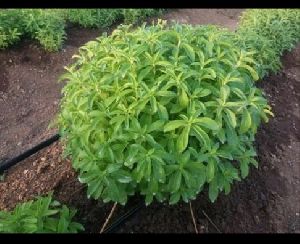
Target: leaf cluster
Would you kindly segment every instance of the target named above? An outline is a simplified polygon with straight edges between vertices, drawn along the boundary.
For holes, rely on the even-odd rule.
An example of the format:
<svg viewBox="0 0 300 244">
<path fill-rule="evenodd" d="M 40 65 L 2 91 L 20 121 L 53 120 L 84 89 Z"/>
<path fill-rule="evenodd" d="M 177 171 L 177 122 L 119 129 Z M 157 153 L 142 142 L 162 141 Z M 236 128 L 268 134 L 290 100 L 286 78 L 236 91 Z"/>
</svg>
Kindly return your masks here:
<svg viewBox="0 0 300 244">
<path fill-rule="evenodd" d="M 282 54 L 286 50 L 291 50 L 294 46 L 300 39 L 300 9 L 251 9 L 243 12 L 239 24 L 238 31 L 247 32 L 254 32 L 260 36 L 265 38 L 270 41 L 271 46 L 278 56 Z M 262 46 L 259 50 L 263 51 Z"/>
<path fill-rule="evenodd" d="M 76 213 L 76 211 L 67 207 L 52 199 L 52 195 L 50 194 L 44 197 L 39 197 L 35 200 L 32 200 L 24 203 L 20 203 L 11 211 L 0 211 L 0 233 L 76 233 L 80 231 L 84 230 L 84 227 L 80 224 L 72 220 Z"/>
<path fill-rule="evenodd" d="M 257 166 L 253 144 L 254 137 L 261 120 L 268 121 L 268 117 L 272 113 L 260 89 L 255 87 L 255 81 L 260 78 L 256 68 L 255 53 L 242 45 L 238 46 L 236 36 L 228 31 L 213 26 L 167 25 L 163 20 L 151 26 L 143 26 L 132 31 L 129 26 L 122 25 L 109 36 L 104 35 L 80 48 L 75 63 L 67 68 L 68 72 L 60 78 L 68 81 L 63 90 L 64 95 L 59 118 L 60 131 L 66 143 L 67 151 L 71 155 L 74 168 L 79 171 L 80 182 L 87 184 L 89 197 L 126 204 L 128 196 L 138 193 L 144 195 L 147 205 L 155 199 L 173 204 L 181 200 L 188 201 L 195 198 L 207 185 L 210 200 L 214 202 L 220 192 L 230 193 L 232 181 L 247 177 L 251 165 Z"/>
</svg>

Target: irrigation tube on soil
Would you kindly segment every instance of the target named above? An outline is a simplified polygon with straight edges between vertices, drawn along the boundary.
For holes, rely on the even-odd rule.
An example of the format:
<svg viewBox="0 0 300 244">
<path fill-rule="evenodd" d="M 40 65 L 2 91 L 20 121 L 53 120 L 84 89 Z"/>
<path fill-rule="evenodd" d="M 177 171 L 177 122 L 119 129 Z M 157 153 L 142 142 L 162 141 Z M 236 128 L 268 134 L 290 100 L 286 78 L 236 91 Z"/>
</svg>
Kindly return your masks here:
<svg viewBox="0 0 300 244">
<path fill-rule="evenodd" d="M 15 165 L 21 161 L 34 154 L 40 150 L 50 145 L 59 139 L 59 134 L 56 134 L 51 137 L 43 141 L 39 144 L 26 151 L 19 155 L 15 157 L 1 163 L 0 164 L 0 173 L 1 173 L 5 170 L 6 170 Z"/>
<path fill-rule="evenodd" d="M 113 233 L 117 231 L 122 225 L 123 224 L 136 213 L 145 206 L 144 202 L 142 201 L 135 206 L 123 215 L 120 217 L 115 221 L 107 228 L 105 229 L 103 233 Z"/>
</svg>

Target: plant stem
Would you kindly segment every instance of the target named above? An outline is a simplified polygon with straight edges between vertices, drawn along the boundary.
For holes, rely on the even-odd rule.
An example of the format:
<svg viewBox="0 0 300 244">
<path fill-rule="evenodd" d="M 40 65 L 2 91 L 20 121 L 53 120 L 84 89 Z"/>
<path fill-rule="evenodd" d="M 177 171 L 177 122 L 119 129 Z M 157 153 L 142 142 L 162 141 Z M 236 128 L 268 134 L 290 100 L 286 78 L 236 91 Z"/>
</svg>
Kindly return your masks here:
<svg viewBox="0 0 300 244">
<path fill-rule="evenodd" d="M 100 234 L 103 233 L 104 230 L 112 216 L 113 212 L 114 212 L 117 205 L 117 202 L 115 202 L 107 218 L 100 231 Z"/>
<path fill-rule="evenodd" d="M 199 233 L 197 227 L 194 215 L 191 202 L 189 203 L 190 209 L 190 210 L 193 222 L 196 234 L 198 234 Z"/>
</svg>

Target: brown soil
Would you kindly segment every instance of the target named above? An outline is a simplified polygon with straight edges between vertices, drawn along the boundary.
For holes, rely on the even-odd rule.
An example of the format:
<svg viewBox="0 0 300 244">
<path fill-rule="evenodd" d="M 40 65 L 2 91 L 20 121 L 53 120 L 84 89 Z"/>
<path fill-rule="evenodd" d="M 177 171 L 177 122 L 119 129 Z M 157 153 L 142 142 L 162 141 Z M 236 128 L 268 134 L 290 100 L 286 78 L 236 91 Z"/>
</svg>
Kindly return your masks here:
<svg viewBox="0 0 300 244">
<path fill-rule="evenodd" d="M 247 179 L 234 185 L 229 196 L 221 195 L 214 205 L 207 200 L 207 192 L 202 193 L 192 204 L 198 229 L 200 233 L 217 232 L 216 226 L 222 232 L 300 232 L 300 113 L 299 105 L 300 99 L 300 44 L 296 49 L 283 57 L 284 66 L 281 73 L 269 77 L 257 84 L 264 90 L 276 116 L 267 124 L 262 125 L 257 135 L 257 145 L 259 169 L 252 169 Z M 20 46 L 0 53 L 0 136 L 0 159 L 11 157 L 39 142 L 55 131 L 45 130 L 57 112 L 62 84 L 57 84 L 56 80 L 63 71 L 63 66 L 71 62 L 71 57 L 80 45 L 100 34 L 98 30 L 86 30 L 74 28 L 69 30 L 68 40 L 61 52 L 49 54 L 36 47 L 33 43 L 23 42 Z M 35 196 L 53 190 L 58 200 L 78 209 L 77 219 L 84 224 L 87 232 L 98 232 L 112 205 L 86 199 L 86 191 L 76 179 L 76 174 L 72 168 L 69 160 L 61 158 L 62 149 L 58 142 L 12 168 L 5 174 L 5 178 L 0 184 L 0 209 L 12 209 L 16 203 L 31 199 Z M 181 203 L 175 206 L 155 203 L 141 211 L 118 232 L 195 232 L 188 204 Z M 170 11 L 163 18 L 172 19 L 193 24 L 212 23 L 234 28 L 240 10 L 220 10 L 183 9 Z M 119 207 L 114 214 L 113 220 L 132 205 L 133 200 L 124 208 Z"/>
<path fill-rule="evenodd" d="M 89 30 L 74 28 L 68 30 L 68 39 L 60 52 L 54 53 L 49 53 L 43 50 L 36 44 L 28 41 L 24 41 L 14 48 L 0 52 L 0 133 L 1 137 L 0 144 L 0 162 L 5 159 L 10 158 L 30 148 L 46 138 L 51 134 L 55 133 L 55 129 L 47 130 L 49 124 L 53 119 L 58 110 L 63 84 L 57 82 L 58 78 L 64 71 L 64 66 L 70 63 L 72 55 L 77 51 L 78 47 L 82 45 L 86 42 L 100 35 L 99 30 Z"/>
<path fill-rule="evenodd" d="M 218 26 L 226 27 L 231 30 L 235 29 L 238 23 L 239 17 L 243 9 L 179 9 L 175 11 L 175 10 L 169 12 L 162 17 L 162 19 L 166 19 L 170 21 L 174 20 L 180 23 L 196 25 L 209 24 L 220 25 Z"/>
</svg>

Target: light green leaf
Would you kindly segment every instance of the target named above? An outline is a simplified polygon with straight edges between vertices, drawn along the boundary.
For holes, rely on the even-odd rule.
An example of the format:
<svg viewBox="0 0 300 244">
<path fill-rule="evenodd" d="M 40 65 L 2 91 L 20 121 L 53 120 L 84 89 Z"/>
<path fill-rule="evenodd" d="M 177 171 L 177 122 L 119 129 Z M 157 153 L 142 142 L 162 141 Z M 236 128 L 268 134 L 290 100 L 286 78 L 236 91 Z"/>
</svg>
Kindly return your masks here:
<svg viewBox="0 0 300 244">
<path fill-rule="evenodd" d="M 240 162 L 241 176 L 243 179 L 247 177 L 249 173 L 249 169 L 248 162 L 247 160 L 241 160 Z"/>
<path fill-rule="evenodd" d="M 182 178 L 182 175 L 180 171 L 176 171 L 175 173 L 171 175 L 169 182 L 169 188 L 171 193 L 174 193 L 178 191 L 180 187 Z"/>
<path fill-rule="evenodd" d="M 218 130 L 220 127 L 217 122 L 207 117 L 203 117 L 201 118 L 197 118 L 193 121 L 196 123 L 209 129 L 214 130 Z"/>
<path fill-rule="evenodd" d="M 206 169 L 206 172 L 207 182 L 211 182 L 214 177 L 215 173 L 215 165 L 213 160 L 211 159 L 209 159 L 208 162 Z"/>
<path fill-rule="evenodd" d="M 179 95 L 179 102 L 180 106 L 184 108 L 187 107 L 187 106 L 189 102 L 189 98 L 186 92 L 182 89 Z"/>
<path fill-rule="evenodd" d="M 240 128 L 240 132 L 243 133 L 247 132 L 251 126 L 251 116 L 247 109 L 244 109 L 242 116 L 242 118 Z"/>
<path fill-rule="evenodd" d="M 168 122 L 164 127 L 164 132 L 166 132 L 174 130 L 177 128 L 184 126 L 188 125 L 187 124 L 185 121 L 181 120 L 175 120 Z"/>
<path fill-rule="evenodd" d="M 212 148 L 211 147 L 210 139 L 206 132 L 199 127 L 200 126 L 194 125 L 193 124 L 192 129 L 197 139 L 202 143 L 203 143 L 204 147 L 208 149 Z"/>
<path fill-rule="evenodd" d="M 233 128 L 235 128 L 237 124 L 236 119 L 236 117 L 234 113 L 229 109 L 225 108 L 224 110 L 228 120 L 230 124 Z"/>
<path fill-rule="evenodd" d="M 219 190 L 218 189 L 217 180 L 216 178 L 210 182 L 209 185 L 209 199 L 212 201 L 210 202 L 215 202 L 216 198 L 217 200 Z"/>
<path fill-rule="evenodd" d="M 185 43 L 183 43 L 182 46 L 185 50 L 187 54 L 193 63 L 195 60 L 195 53 L 192 47 L 189 45 Z"/>
<path fill-rule="evenodd" d="M 226 85 L 225 85 L 221 87 L 220 92 L 220 97 L 223 102 L 227 102 L 226 101 L 228 98 L 230 94 L 230 88 Z"/>
<path fill-rule="evenodd" d="M 238 67 L 248 70 L 252 77 L 254 81 L 257 81 L 259 78 L 258 74 L 251 66 L 247 65 L 241 65 Z"/>
<path fill-rule="evenodd" d="M 177 140 L 177 148 L 179 152 L 179 153 L 183 152 L 186 148 L 188 144 L 189 137 L 190 127 L 185 127 L 182 131 Z"/>
<path fill-rule="evenodd" d="M 168 112 L 166 108 L 164 107 L 166 106 L 164 106 L 159 103 L 158 104 L 158 113 L 161 120 L 167 121 L 169 118 Z"/>
<path fill-rule="evenodd" d="M 171 205 L 175 204 L 180 200 L 180 196 L 181 196 L 179 192 L 176 192 L 172 194 L 170 198 L 169 203 Z"/>
</svg>

